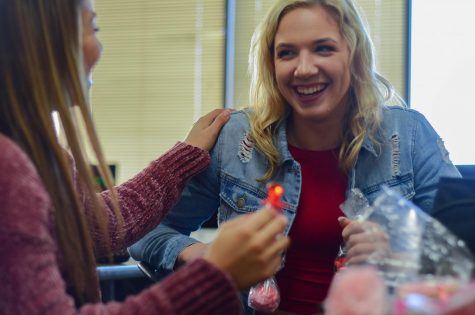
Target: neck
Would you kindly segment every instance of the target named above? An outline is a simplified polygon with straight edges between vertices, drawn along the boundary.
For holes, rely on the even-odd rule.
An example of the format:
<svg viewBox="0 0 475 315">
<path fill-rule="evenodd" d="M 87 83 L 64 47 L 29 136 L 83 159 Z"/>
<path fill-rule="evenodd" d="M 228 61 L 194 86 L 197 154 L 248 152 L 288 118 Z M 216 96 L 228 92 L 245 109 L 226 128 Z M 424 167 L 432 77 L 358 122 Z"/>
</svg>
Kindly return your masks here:
<svg viewBox="0 0 475 315">
<path fill-rule="evenodd" d="M 342 123 L 328 122 L 330 123 L 314 122 L 301 122 L 295 123 L 290 117 L 290 119 L 287 131 L 287 138 L 289 143 L 294 146 L 303 149 L 315 151 L 321 151 L 334 149 L 340 146 L 342 138 Z"/>
</svg>

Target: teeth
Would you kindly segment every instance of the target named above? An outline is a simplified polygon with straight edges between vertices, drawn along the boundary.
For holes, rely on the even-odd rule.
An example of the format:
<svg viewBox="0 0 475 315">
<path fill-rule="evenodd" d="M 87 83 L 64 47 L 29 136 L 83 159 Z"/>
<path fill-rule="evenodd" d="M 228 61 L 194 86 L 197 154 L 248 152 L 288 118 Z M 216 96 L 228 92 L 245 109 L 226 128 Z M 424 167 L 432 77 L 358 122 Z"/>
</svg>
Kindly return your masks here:
<svg viewBox="0 0 475 315">
<path fill-rule="evenodd" d="M 297 87 L 297 91 L 299 94 L 308 95 L 314 94 L 318 92 L 321 92 L 325 87 L 325 85 L 317 85 L 319 86 L 307 87 Z"/>
<path fill-rule="evenodd" d="M 317 92 L 317 88 L 316 87 L 312 87 L 308 88 L 298 87 L 297 90 L 299 94 L 301 94 L 308 95 L 313 94 Z"/>
</svg>

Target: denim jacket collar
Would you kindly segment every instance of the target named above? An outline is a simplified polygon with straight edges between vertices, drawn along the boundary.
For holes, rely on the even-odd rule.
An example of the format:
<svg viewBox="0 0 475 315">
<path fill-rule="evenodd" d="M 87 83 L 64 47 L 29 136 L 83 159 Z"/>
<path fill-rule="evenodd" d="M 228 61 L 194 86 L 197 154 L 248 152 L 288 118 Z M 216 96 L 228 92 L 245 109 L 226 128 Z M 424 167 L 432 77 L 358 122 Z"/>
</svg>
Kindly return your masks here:
<svg viewBox="0 0 475 315">
<path fill-rule="evenodd" d="M 277 148 L 282 157 L 282 163 L 285 163 L 286 161 L 293 160 L 293 158 L 288 148 L 287 136 L 286 132 L 287 126 L 287 119 L 282 119 L 278 124 L 276 128 L 277 132 Z"/>
<path fill-rule="evenodd" d="M 286 135 L 287 123 L 288 119 L 282 119 L 278 124 L 276 129 L 277 131 L 277 148 L 280 153 L 282 157 L 282 162 L 284 163 L 289 160 L 294 160 L 288 149 L 287 134 Z M 372 141 L 370 140 L 368 135 L 366 134 L 363 142 L 362 147 L 372 154 L 377 158 L 378 154 Z"/>
</svg>

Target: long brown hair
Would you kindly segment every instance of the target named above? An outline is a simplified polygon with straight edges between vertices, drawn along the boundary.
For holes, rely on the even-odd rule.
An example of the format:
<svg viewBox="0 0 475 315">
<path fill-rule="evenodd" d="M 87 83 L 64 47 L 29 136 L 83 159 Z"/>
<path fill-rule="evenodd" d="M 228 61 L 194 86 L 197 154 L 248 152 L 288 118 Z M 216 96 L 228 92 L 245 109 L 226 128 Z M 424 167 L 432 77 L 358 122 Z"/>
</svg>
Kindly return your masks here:
<svg viewBox="0 0 475 315">
<path fill-rule="evenodd" d="M 104 161 L 88 110 L 82 61 L 80 34 L 82 25 L 81 16 L 81 0 L 0 0 L 0 131 L 15 141 L 31 158 L 48 193 L 52 202 L 56 237 L 61 251 L 64 268 L 63 273 L 68 286 L 78 305 L 88 302 L 99 302 L 93 243 L 90 235 L 89 224 L 98 226 L 104 240 L 108 240 L 107 221 L 100 209 L 101 205 L 96 195 L 96 187 L 85 154 L 84 145 L 77 127 L 81 124 L 85 126 L 88 143 L 92 148 L 108 187 L 112 189 L 112 180 Z M 59 144 L 52 118 L 53 110 L 58 113 L 68 148 L 77 168 L 78 179 L 85 196 L 91 203 L 95 216 L 92 221 L 88 221 L 85 216 L 83 203 L 77 189 L 71 168 L 71 162 L 64 148 Z M 76 105 L 79 110 L 79 116 L 73 109 Z"/>
</svg>

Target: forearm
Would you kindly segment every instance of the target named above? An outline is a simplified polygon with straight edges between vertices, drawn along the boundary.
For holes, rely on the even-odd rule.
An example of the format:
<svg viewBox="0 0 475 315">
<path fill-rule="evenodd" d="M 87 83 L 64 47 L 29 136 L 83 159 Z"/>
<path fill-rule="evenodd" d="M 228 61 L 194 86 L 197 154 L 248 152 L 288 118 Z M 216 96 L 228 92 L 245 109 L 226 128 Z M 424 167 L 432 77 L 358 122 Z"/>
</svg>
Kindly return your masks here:
<svg viewBox="0 0 475 315">
<path fill-rule="evenodd" d="M 106 210 L 109 217 L 109 231 L 113 249 L 124 248 L 142 237 L 160 222 L 167 213 L 176 203 L 188 179 L 207 166 L 209 162 L 209 154 L 205 151 L 183 143 L 177 143 L 173 148 L 152 163 L 148 167 L 131 179 L 116 188 L 124 224 L 120 225 L 113 211 L 111 197 L 108 191 L 101 194 L 105 203 Z"/>
<path fill-rule="evenodd" d="M 143 238 L 134 244 L 129 249 L 130 255 L 136 260 L 145 262 L 155 267 L 159 273 L 161 278 L 162 277 L 169 274 L 174 271 L 179 264 L 177 262 L 179 254 L 185 249 L 194 244 L 199 243 L 198 241 L 186 235 L 180 233 L 174 229 L 164 224 L 160 224 Z"/>
</svg>

